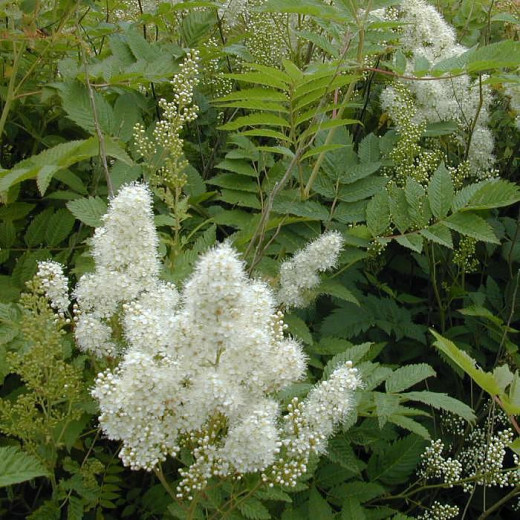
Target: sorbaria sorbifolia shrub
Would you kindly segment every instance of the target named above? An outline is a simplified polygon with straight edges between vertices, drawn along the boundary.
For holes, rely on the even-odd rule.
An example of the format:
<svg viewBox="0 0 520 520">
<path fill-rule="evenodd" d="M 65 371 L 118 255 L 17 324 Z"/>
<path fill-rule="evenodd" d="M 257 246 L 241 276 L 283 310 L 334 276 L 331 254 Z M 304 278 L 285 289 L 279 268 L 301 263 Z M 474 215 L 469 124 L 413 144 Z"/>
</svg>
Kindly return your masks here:
<svg viewBox="0 0 520 520">
<path fill-rule="evenodd" d="M 302 379 L 306 370 L 306 357 L 299 342 L 286 334 L 280 307 L 303 306 L 311 289 L 319 283 L 318 272 L 334 267 L 342 246 L 342 236 L 336 232 L 327 232 L 282 265 L 280 290 L 276 292 L 263 281 L 250 278 L 246 273 L 244 263 L 230 243 L 222 243 L 202 255 L 179 293 L 174 285 L 161 281 L 151 195 L 146 185 L 134 184 L 123 188 L 111 202 L 102 227 L 97 229 L 91 243 L 96 270 L 82 277 L 76 288 L 76 340 L 81 349 L 94 355 L 117 358 L 118 365 L 99 374 L 92 392 L 99 402 L 101 413 L 99 420 L 103 430 L 110 439 L 123 441 L 120 456 L 124 464 L 134 469 L 152 470 L 169 456 L 177 456 L 183 447 L 191 451 L 195 462 L 180 471 L 182 478 L 176 490 L 180 498 L 190 498 L 214 476 L 240 478 L 247 473 L 260 473 L 264 483 L 292 486 L 305 473 L 310 455 L 324 453 L 327 440 L 351 412 L 353 392 L 362 384 L 350 361 L 339 365 L 326 380 L 313 387 L 304 400 L 293 399 L 284 414 L 275 396 L 277 392 Z M 66 287 L 60 273 L 45 278 L 45 288 L 52 303 L 66 301 Z"/>
</svg>

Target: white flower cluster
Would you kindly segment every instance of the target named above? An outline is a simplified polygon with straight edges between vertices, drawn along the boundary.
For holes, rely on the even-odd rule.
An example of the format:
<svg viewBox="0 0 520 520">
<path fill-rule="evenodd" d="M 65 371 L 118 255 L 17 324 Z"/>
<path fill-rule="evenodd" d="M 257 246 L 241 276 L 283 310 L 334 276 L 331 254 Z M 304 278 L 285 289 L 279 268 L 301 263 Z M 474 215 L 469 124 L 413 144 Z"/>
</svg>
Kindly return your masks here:
<svg viewBox="0 0 520 520">
<path fill-rule="evenodd" d="M 332 231 L 323 234 L 317 239 L 309 244 L 302 250 L 294 255 L 292 259 L 285 261 L 282 265 L 280 271 L 280 287 L 277 297 L 279 303 L 287 308 L 294 307 L 305 307 L 309 301 L 309 292 L 320 284 L 319 273 L 332 268 L 336 265 L 344 242 L 340 232 Z"/>
<path fill-rule="evenodd" d="M 79 314 L 76 336 L 81 347 L 111 355 L 106 339 L 94 329 L 102 325 L 110 336 L 111 316 L 117 324 L 126 347 L 118 367 L 98 375 L 92 394 L 100 401 L 100 425 L 109 438 L 122 441 L 121 459 L 131 468 L 152 470 L 161 461 L 187 447 L 194 456 L 194 463 L 182 471 L 178 494 L 189 498 L 213 476 L 232 476 L 238 478 L 244 473 L 261 472 L 266 482 L 293 481 L 302 473 L 311 452 L 324 452 L 326 441 L 337 424 L 345 419 L 353 405 L 352 394 L 360 385 L 359 375 L 350 362 L 336 369 L 328 380 L 319 384 L 283 418 L 275 393 L 302 378 L 306 371 L 306 359 L 299 342 L 284 335 L 283 315 L 278 311 L 272 290 L 263 282 L 249 278 L 237 252 L 226 242 L 202 255 L 180 294 L 174 287 L 158 280 L 157 237 L 151 221 L 151 194 L 142 184 L 125 187 L 111 203 L 109 211 L 94 238 L 95 273 L 82 278 L 75 292 L 84 313 Z M 317 269 L 324 265 L 315 261 L 312 265 Z M 127 225 L 121 229 L 124 217 Z"/>
<path fill-rule="evenodd" d="M 460 512 L 458 506 L 453 506 L 435 501 L 430 509 L 423 514 L 416 518 L 419 520 L 449 520 L 454 518 L 458 516 Z"/>
<path fill-rule="evenodd" d="M 45 295 L 50 302 L 53 309 L 62 314 L 66 312 L 70 304 L 68 289 L 68 279 L 64 274 L 62 265 L 54 261 L 43 261 L 38 263 L 37 278 L 38 276 L 42 288 Z"/>
<path fill-rule="evenodd" d="M 406 86 L 414 96 L 416 108 L 414 119 L 417 124 L 445 121 L 454 121 L 460 126 L 455 138 L 464 147 L 470 142 L 468 158 L 473 173 L 478 176 L 485 176 L 496 160 L 493 155 L 494 140 L 488 127 L 491 96 L 489 87 L 480 85 L 478 81 L 472 81 L 466 74 L 457 77 L 405 82 Z M 418 63 L 423 63 L 432 66 L 445 59 L 457 57 L 468 50 L 457 43 L 455 31 L 446 22 L 436 9 L 422 0 L 403 0 L 400 5 L 401 20 L 403 24 L 400 47 L 405 55 L 411 56 L 407 63 L 406 74 L 413 75 Z M 383 107 L 396 123 L 399 131 L 400 104 L 394 102 L 393 86 L 389 86 L 383 91 L 381 99 Z"/>
<path fill-rule="evenodd" d="M 159 100 L 159 105 L 163 112 L 161 119 L 157 122 L 153 132 L 153 141 L 148 137 L 144 127 L 141 123 L 137 123 L 134 128 L 134 137 L 138 151 L 144 157 L 146 165 L 154 170 L 152 160 L 157 153 L 161 151 L 161 166 L 158 171 L 166 181 L 175 184 L 187 164 L 183 157 L 183 140 L 180 135 L 184 125 L 195 120 L 199 109 L 193 102 L 194 89 L 198 83 L 198 74 L 199 54 L 197 50 L 189 51 L 181 64 L 179 71 L 170 82 L 173 90 L 173 101 L 168 102 L 164 97 Z M 162 184 L 158 179 L 155 183 Z"/>
<path fill-rule="evenodd" d="M 461 436 L 465 436 L 465 445 L 456 458 L 443 456 L 444 444 L 440 439 L 433 441 L 423 454 L 420 468 L 418 473 L 422 478 L 441 480 L 449 486 L 460 485 L 465 492 L 471 492 L 475 485 L 488 487 L 497 486 L 501 487 L 516 486 L 520 485 L 520 471 L 519 467 L 520 457 L 513 453 L 514 466 L 510 468 L 504 468 L 508 447 L 513 439 L 513 432 L 511 428 L 502 429 L 489 437 L 487 428 L 480 427 L 474 428 L 468 436 L 461 427 L 457 425 L 455 433 Z"/>
<path fill-rule="evenodd" d="M 426 448 L 421 457 L 422 461 L 420 469 L 418 473 L 422 478 L 433 478 L 442 480 L 451 487 L 461 478 L 462 471 L 463 467 L 460 461 L 451 457 L 445 458 L 442 453 L 444 449 L 444 445 L 440 439 L 431 442 L 430 446 Z"/>
<path fill-rule="evenodd" d="M 464 449 L 460 455 L 460 460 L 469 476 L 474 477 L 476 484 L 483 486 L 494 486 L 505 487 L 510 486 L 514 487 L 520 484 L 520 470 L 518 464 L 518 456 L 514 455 L 515 464 L 516 468 L 512 468 L 508 471 L 504 471 L 503 465 L 507 453 L 508 447 L 512 442 L 514 436 L 511 428 L 507 428 L 496 433 L 488 438 L 487 432 L 481 428 L 476 428 L 470 434 L 468 440 L 468 446 Z M 466 492 L 470 492 L 472 489 L 471 483 L 463 487 Z"/>
<path fill-rule="evenodd" d="M 98 356 L 114 356 L 117 352 L 116 344 L 112 338 L 112 325 L 111 320 L 120 310 L 122 305 L 133 300 L 143 291 L 155 287 L 160 267 L 157 255 L 158 238 L 153 221 L 153 214 L 150 202 L 151 196 L 147 187 L 139 184 L 123 187 L 117 196 L 111 200 L 107 214 L 103 218 L 103 226 L 96 229 L 92 242 L 92 252 L 96 267 L 94 272 L 85 274 L 78 283 L 74 292 L 77 303 L 74 308 L 76 325 L 75 332 L 77 342 L 80 349 Z"/>
</svg>

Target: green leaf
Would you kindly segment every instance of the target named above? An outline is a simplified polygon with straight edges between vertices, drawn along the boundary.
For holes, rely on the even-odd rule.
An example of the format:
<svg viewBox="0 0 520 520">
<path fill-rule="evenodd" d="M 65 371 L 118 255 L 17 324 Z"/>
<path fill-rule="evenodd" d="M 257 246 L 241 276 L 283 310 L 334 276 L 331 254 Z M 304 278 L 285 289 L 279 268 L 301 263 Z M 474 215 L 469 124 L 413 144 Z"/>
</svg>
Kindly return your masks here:
<svg viewBox="0 0 520 520">
<path fill-rule="evenodd" d="M 26 481 L 37 477 L 48 476 L 48 471 L 36 457 L 23 452 L 20 448 L 9 446 L 11 447 L 0 447 L 0 487 L 8 486 Z"/>
<path fill-rule="evenodd" d="M 368 135 L 360 142 L 358 152 L 359 157 L 362 163 L 366 163 L 377 162 L 380 157 L 379 138 L 372 133 Z"/>
<path fill-rule="evenodd" d="M 242 89 L 238 91 L 235 91 L 227 95 L 214 100 L 215 103 L 243 100 L 250 100 L 254 99 L 259 100 L 276 102 L 280 101 L 285 102 L 289 101 L 285 93 L 276 90 L 264 88 L 250 88 L 248 89 Z"/>
<path fill-rule="evenodd" d="M 395 442 L 386 449 L 380 453 L 374 453 L 370 459 L 367 469 L 368 475 L 372 481 L 380 481 L 384 484 L 389 484 L 393 485 L 406 482 L 420 461 L 420 457 L 426 446 L 426 441 L 413 433 Z"/>
<path fill-rule="evenodd" d="M 349 342 L 339 343 L 344 344 L 347 348 L 342 352 L 334 356 L 326 365 L 322 375 L 323 379 L 327 379 L 331 375 L 334 370 L 348 361 L 352 361 L 352 363 L 356 364 L 362 361 L 369 352 L 374 343 L 365 343 L 357 345 L 351 345 Z"/>
<path fill-rule="evenodd" d="M 237 505 L 238 508 L 244 517 L 251 520 L 267 520 L 271 518 L 271 516 L 268 510 L 259 500 L 252 497 L 250 497 L 245 500 L 238 500 Z"/>
<path fill-rule="evenodd" d="M 475 50 L 471 50 L 467 52 L 468 59 L 467 70 L 470 72 L 474 72 L 492 69 L 497 69 L 507 67 L 518 67 L 520 64 L 520 42 L 507 39 L 506 40 L 481 47 Z"/>
<path fill-rule="evenodd" d="M 453 243 L 452 238 L 451 231 L 445 227 L 441 224 L 435 224 L 426 229 L 420 230 L 419 233 L 426 239 L 449 248 L 453 250 Z"/>
<path fill-rule="evenodd" d="M 456 213 L 441 222 L 442 224 L 462 234 L 482 241 L 496 244 L 500 244 L 490 225 L 482 218 L 475 214 L 471 213 Z"/>
<path fill-rule="evenodd" d="M 224 174 L 219 174 L 211 178 L 207 181 L 209 184 L 213 184 L 223 188 L 227 188 L 239 191 L 244 191 L 254 193 L 258 193 L 258 186 L 256 182 L 251 178 L 240 175 L 229 173 L 222 173 Z"/>
<path fill-rule="evenodd" d="M 401 245 L 418 253 L 422 252 L 423 243 L 423 239 L 421 235 L 417 234 L 411 234 L 407 235 L 400 235 L 394 238 Z"/>
<path fill-rule="evenodd" d="M 154 50 L 153 46 L 143 37 L 141 33 L 134 29 L 133 29 L 126 32 L 125 37 L 126 42 L 128 46 L 136 60 L 141 60 L 151 62 L 155 60 L 157 56 L 156 50 Z"/>
<path fill-rule="evenodd" d="M 235 173 L 252 177 L 257 177 L 258 175 L 257 171 L 251 166 L 251 162 L 246 160 L 236 159 L 225 159 L 219 163 L 215 166 L 216 168 L 228 171 Z"/>
<path fill-rule="evenodd" d="M 274 114 L 266 113 L 255 113 L 246 116 L 242 116 L 228 123 L 218 127 L 221 130 L 227 130 L 229 131 L 236 130 L 245 126 L 259 126 L 264 125 L 268 126 L 289 127 L 289 123 L 283 118 Z"/>
<path fill-rule="evenodd" d="M 466 404 L 443 393 L 426 391 L 418 391 L 403 393 L 400 395 L 408 400 L 421 402 L 434 408 L 447 411 L 459 416 L 469 422 L 473 422 L 475 419 L 475 415 L 472 409 Z"/>
<path fill-rule="evenodd" d="M 287 83 L 281 79 L 276 77 L 264 74 L 260 72 L 247 72 L 239 74 L 230 73 L 223 74 L 223 76 L 228 78 L 243 82 L 251 83 L 257 85 L 265 85 L 263 86 L 278 88 L 284 91 L 288 88 Z"/>
<path fill-rule="evenodd" d="M 387 379 L 385 383 L 386 391 L 390 393 L 397 393 L 411 387 L 427 378 L 436 376 L 436 373 L 430 365 L 423 363 L 419 364 L 414 364 L 401 367 L 394 371 Z"/>
<path fill-rule="evenodd" d="M 485 372 L 477 365 L 476 361 L 465 352 L 461 350 L 451 341 L 437 333 L 436 331 L 430 330 L 436 339 L 433 345 L 446 355 L 472 378 L 478 385 L 492 396 L 500 394 L 500 388 L 494 379 L 492 374 Z"/>
<path fill-rule="evenodd" d="M 344 284 L 340 281 L 334 278 L 329 278 L 331 279 L 326 279 L 321 282 L 318 289 L 320 294 L 324 294 L 336 297 L 342 300 L 351 302 L 357 305 L 360 305 L 358 300 L 350 290 L 346 288 Z"/>
<path fill-rule="evenodd" d="M 377 236 L 385 232 L 389 226 L 391 217 L 390 213 L 389 196 L 387 190 L 381 190 L 374 195 L 367 205 L 366 216 L 366 220 L 367 226 L 373 235 L 373 236 Z"/>
<path fill-rule="evenodd" d="M 431 437 L 427 429 L 423 425 L 418 422 L 407 416 L 396 413 L 391 415 L 388 419 L 388 421 L 421 437 L 424 439 L 430 439 Z"/>
<path fill-rule="evenodd" d="M 360 481 L 344 483 L 341 487 L 341 495 L 347 498 L 357 498 L 362 504 L 379 496 L 383 495 L 387 492 L 384 487 L 376 483 Z"/>
<path fill-rule="evenodd" d="M 273 488 L 268 488 L 259 490 L 255 495 L 261 499 L 264 500 L 276 501 L 280 501 L 290 503 L 292 502 L 292 498 L 287 493 L 280 489 L 276 487 L 271 487 Z"/>
<path fill-rule="evenodd" d="M 383 392 L 373 392 L 374 401 L 376 410 L 376 414 L 378 419 L 379 428 L 381 428 L 381 430 L 388 420 L 388 418 L 396 412 L 399 407 L 400 399 L 398 395 L 382 393 Z"/>
<path fill-rule="evenodd" d="M 182 36 L 186 43 L 186 46 L 191 47 L 195 47 L 203 37 L 205 37 L 208 33 L 209 28 L 216 23 L 215 13 L 211 10 L 202 10 L 200 11 L 194 11 L 190 12 L 184 17 L 180 28 Z"/>
<path fill-rule="evenodd" d="M 24 239 L 26 244 L 30 247 L 34 247 L 45 242 L 45 233 L 48 226 L 50 220 L 54 212 L 53 208 L 48 208 L 43 211 L 34 217 L 27 229 Z"/>
<path fill-rule="evenodd" d="M 312 335 L 309 329 L 304 320 L 303 321 L 300 317 L 293 313 L 284 315 L 284 322 L 288 325 L 288 329 L 291 334 L 296 337 L 300 339 L 305 343 L 309 345 L 313 345 L 313 340 Z"/>
<path fill-rule="evenodd" d="M 0 207 L 0 220 L 9 221 L 14 221 L 24 219 L 36 206 L 36 204 L 31 204 L 23 202 L 16 202 Z"/>
<path fill-rule="evenodd" d="M 327 145 L 323 145 L 312 148 L 302 155 L 301 160 L 323 153 L 327 153 L 326 152 L 343 148 L 347 145 L 337 144 L 331 144 Z"/>
<path fill-rule="evenodd" d="M 103 223 L 102 218 L 107 211 L 107 204 L 99 197 L 89 197 L 74 200 L 67 203 L 67 207 L 74 217 L 91 227 L 100 227 Z"/>
<path fill-rule="evenodd" d="M 365 511 L 360 502 L 357 498 L 353 497 L 349 497 L 343 501 L 341 513 L 341 520 L 366 520 L 367 518 Z"/>
<path fill-rule="evenodd" d="M 310 519 L 333 520 L 334 516 L 331 508 L 325 499 L 321 495 L 315 487 L 312 487 L 309 499 L 308 511 Z"/>
<path fill-rule="evenodd" d="M 388 182 L 388 179 L 380 176 L 369 176 L 369 177 L 361 179 L 353 183 L 342 186 L 338 195 L 339 199 L 346 202 L 354 202 L 371 197 L 384 188 Z"/>
<path fill-rule="evenodd" d="M 433 215 L 438 218 L 444 218 L 450 210 L 454 195 L 454 188 L 450 173 L 442 163 L 431 178 L 428 188 L 428 197 Z"/>
<path fill-rule="evenodd" d="M 274 12 L 296 13 L 302 15 L 313 16 L 322 19 L 328 19 L 339 22 L 339 21 L 344 19 L 339 10 L 318 0 L 268 0 L 259 7 L 259 11 Z"/>
<path fill-rule="evenodd" d="M 88 89 L 85 85 L 76 81 L 68 81 L 61 84 L 59 90 L 63 108 L 70 119 L 87 132 L 93 135 L 96 133 L 95 123 L 92 104 Z M 92 95 L 94 99 L 95 108 L 98 122 L 101 129 L 104 133 L 111 134 L 113 130 L 112 125 L 114 121 L 114 115 L 112 107 L 100 93 L 93 91 Z"/>
<path fill-rule="evenodd" d="M 462 210 L 480 210 L 508 206 L 517 202 L 520 200 L 520 187 L 516 184 L 504 180 L 498 179 L 485 184 L 472 195 L 468 203 Z"/>
<path fill-rule="evenodd" d="M 401 233 L 405 233 L 408 230 L 412 223 L 411 219 L 408 212 L 408 204 L 404 190 L 391 183 L 388 187 L 390 211 L 393 222 Z"/>
<path fill-rule="evenodd" d="M 46 243 L 50 246 L 56 246 L 66 239 L 73 229 L 75 220 L 73 216 L 66 208 L 60 208 L 49 219 L 47 228 L 45 234 Z"/>
<path fill-rule="evenodd" d="M 301 217 L 307 217 L 314 220 L 327 220 L 329 213 L 328 208 L 317 201 L 311 200 L 302 201 L 294 200 L 284 200 L 280 197 L 274 201 L 273 210 L 278 213 L 285 215 L 295 215 Z"/>
<path fill-rule="evenodd" d="M 327 457 L 332 461 L 347 469 L 352 471 L 357 474 L 364 470 L 366 466 L 364 462 L 358 459 L 349 441 L 344 436 L 337 436 L 330 440 L 327 447 Z"/>
</svg>

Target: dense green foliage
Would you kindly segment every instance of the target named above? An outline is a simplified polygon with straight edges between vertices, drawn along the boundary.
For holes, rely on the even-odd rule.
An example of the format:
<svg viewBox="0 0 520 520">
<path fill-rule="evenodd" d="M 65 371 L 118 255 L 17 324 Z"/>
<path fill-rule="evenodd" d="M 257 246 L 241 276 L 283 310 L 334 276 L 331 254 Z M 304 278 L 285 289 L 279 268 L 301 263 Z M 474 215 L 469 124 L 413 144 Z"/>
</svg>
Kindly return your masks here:
<svg viewBox="0 0 520 520">
<path fill-rule="evenodd" d="M 519 167 L 520 11 L 518 2 L 459 1 L 434 3 L 467 49 L 434 62 L 415 56 L 400 39 L 406 28 L 398 14 L 400 0 L 276 0 L 241 2 L 47 1 L 17 0 L 0 4 L 0 517 L 12 519 L 220 518 L 256 520 L 458 518 L 514 518 L 520 504 L 520 356 L 517 340 L 520 261 Z M 346 243 L 337 269 L 323 276 L 311 305 L 285 314 L 289 333 L 304 343 L 310 366 L 305 381 L 283 391 L 282 401 L 307 394 L 311 384 L 326 378 L 339 363 L 350 359 L 359 370 L 365 387 L 357 393 L 356 413 L 338 432 L 295 488 L 268 488 L 255 475 L 241 481 L 214 480 L 189 503 L 174 499 L 180 468 L 191 463 L 189 450 L 150 473 L 126 469 L 118 458 L 118 443 L 105 439 L 97 423 L 98 405 L 89 392 L 97 373 L 115 363 L 91 357 L 75 348 L 73 315 L 56 316 L 34 277 L 39 260 L 53 259 L 63 264 L 73 280 L 94 269 L 88 241 L 120 186 L 138 180 L 147 181 L 153 191 L 164 279 L 182 285 L 200 254 L 228 237 L 241 253 L 252 275 L 273 281 L 281 263 L 325 230 L 340 230 Z M 475 107 L 458 119 L 421 120 L 418 85 L 455 82 L 462 77 L 471 81 Z M 480 131 L 485 125 L 494 140 L 493 159 L 486 168 L 471 161 L 479 160 Z M 394 114 L 383 100 L 390 91 L 400 106 Z M 428 451 L 438 439 L 444 451 L 437 459 Z M 193 101 L 174 97 L 184 88 L 193 89 Z M 389 16 L 372 15 L 372 11 L 385 8 Z"/>
</svg>

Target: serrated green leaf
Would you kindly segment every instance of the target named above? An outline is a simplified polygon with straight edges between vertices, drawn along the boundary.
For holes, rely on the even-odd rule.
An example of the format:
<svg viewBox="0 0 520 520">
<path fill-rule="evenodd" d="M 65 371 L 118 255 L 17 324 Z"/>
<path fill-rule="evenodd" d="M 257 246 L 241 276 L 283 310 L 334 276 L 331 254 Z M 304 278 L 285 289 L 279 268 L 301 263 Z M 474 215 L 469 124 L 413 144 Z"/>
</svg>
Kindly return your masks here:
<svg viewBox="0 0 520 520">
<path fill-rule="evenodd" d="M 389 484 L 394 485 L 400 483 L 406 482 L 420 461 L 420 457 L 426 446 L 426 441 L 413 433 L 395 442 L 380 454 L 374 453 L 370 459 L 367 469 L 368 474 L 372 481 L 380 481 L 385 484 Z"/>
<path fill-rule="evenodd" d="M 454 195 L 454 188 L 450 173 L 449 173 L 444 164 L 441 164 L 431 178 L 428 188 L 428 197 L 433 215 L 438 218 L 444 218 L 450 210 Z"/>
<path fill-rule="evenodd" d="M 346 348 L 343 352 L 337 354 L 328 362 L 323 371 L 323 379 L 327 379 L 335 369 L 349 361 L 356 364 L 362 361 L 371 349 L 373 343 L 365 343 L 357 345 L 353 345 L 346 341 L 344 344 Z"/>
<path fill-rule="evenodd" d="M 259 490 L 256 494 L 257 497 L 263 500 L 280 501 L 291 503 L 293 499 L 287 493 L 280 489 L 276 487 L 271 487 L 273 488 L 268 488 Z"/>
<path fill-rule="evenodd" d="M 423 243 L 423 237 L 418 234 L 410 234 L 406 235 L 401 235 L 394 237 L 395 241 L 401 245 L 418 253 L 422 253 Z"/>
<path fill-rule="evenodd" d="M 388 179 L 380 176 L 369 176 L 353 183 L 342 186 L 338 195 L 339 199 L 346 202 L 356 202 L 371 197 L 384 188 L 388 182 Z"/>
<path fill-rule="evenodd" d="M 344 19 L 340 11 L 331 6 L 317 0 L 268 0 L 262 4 L 259 10 L 269 12 L 278 12 L 293 13 L 338 21 Z"/>
<path fill-rule="evenodd" d="M 66 239 L 73 229 L 75 220 L 73 216 L 67 209 L 61 208 L 56 211 L 49 219 L 47 228 L 45 234 L 46 243 L 50 246 L 56 246 Z"/>
<path fill-rule="evenodd" d="M 327 220 L 329 213 L 328 208 L 317 201 L 309 200 L 304 201 L 292 200 L 284 200 L 280 196 L 277 200 L 276 198 L 273 205 L 273 210 L 278 213 L 285 215 L 295 215 L 299 217 L 307 217 L 314 220 Z"/>
<path fill-rule="evenodd" d="M 353 497 L 349 497 L 343 501 L 341 513 L 341 520 L 366 520 L 367 518 L 365 511 L 360 502 L 357 498 Z"/>
<path fill-rule="evenodd" d="M 288 127 L 290 126 L 286 119 L 283 118 L 274 114 L 266 113 L 256 113 L 245 116 L 242 116 L 217 128 L 221 130 L 226 130 L 230 131 L 239 129 L 248 126 L 261 126 L 263 125 L 267 126 Z"/>
<path fill-rule="evenodd" d="M 409 400 L 421 402 L 437 409 L 445 410 L 461 417 L 469 422 L 473 422 L 475 419 L 474 411 L 466 404 L 443 393 L 426 391 L 417 391 L 415 392 L 410 392 L 402 393 L 401 396 Z"/>
<path fill-rule="evenodd" d="M 347 498 L 356 498 L 362 503 L 367 502 L 377 497 L 385 494 L 386 492 L 385 488 L 379 484 L 371 482 L 359 481 L 349 482 L 342 485 L 340 489 L 341 495 Z"/>
<path fill-rule="evenodd" d="M 34 478 L 48 475 L 48 471 L 37 458 L 20 450 L 19 448 L 10 446 L 11 447 L 0 447 L 0 487 L 8 486 L 26 481 Z"/>
<path fill-rule="evenodd" d="M 224 188 L 232 189 L 238 191 L 244 191 L 254 193 L 258 193 L 258 186 L 256 182 L 250 178 L 242 175 L 229 173 L 222 173 L 224 174 L 219 174 L 213 177 L 207 181 L 209 184 L 213 184 L 218 186 Z"/>
<path fill-rule="evenodd" d="M 389 202 L 391 217 L 393 222 L 401 233 L 405 233 L 408 230 L 412 223 L 411 219 L 408 213 L 408 205 L 404 191 L 393 184 L 388 185 L 389 198 Z"/>
<path fill-rule="evenodd" d="M 329 278 L 331 279 L 326 279 L 321 282 L 318 289 L 320 294 L 324 294 L 328 295 L 333 296 L 342 300 L 351 302 L 357 305 L 361 305 L 358 300 L 350 290 L 345 287 L 345 285 L 338 280 L 333 278 Z"/>
<path fill-rule="evenodd" d="M 421 424 L 411 418 L 407 416 L 396 413 L 391 415 L 388 419 L 388 421 L 421 437 L 425 439 L 430 439 L 431 437 L 427 429 Z"/>
<path fill-rule="evenodd" d="M 520 200 L 520 187 L 516 184 L 501 179 L 497 179 L 482 186 L 471 196 L 468 203 L 463 209 L 464 211 L 469 210 L 480 210 L 508 206 L 517 202 Z"/>
<path fill-rule="evenodd" d="M 366 211 L 366 222 L 368 228 L 374 236 L 378 236 L 386 231 L 390 224 L 391 217 L 390 213 L 389 196 L 387 190 L 382 190 L 377 192 L 368 203 Z"/>
<path fill-rule="evenodd" d="M 294 337 L 301 339 L 305 343 L 309 345 L 313 345 L 313 340 L 312 335 L 309 329 L 304 320 L 303 321 L 300 317 L 293 313 L 284 315 L 284 321 L 288 326 L 288 330 Z"/>
<path fill-rule="evenodd" d="M 368 135 L 360 142 L 358 152 L 359 157 L 362 163 L 369 163 L 376 162 L 380 159 L 379 138 L 372 133 Z"/>
<path fill-rule="evenodd" d="M 53 208 L 48 208 L 43 211 L 34 217 L 27 229 L 24 239 L 26 244 L 30 247 L 34 247 L 45 242 L 45 232 L 48 226 L 49 221 L 52 216 L 54 212 Z"/>
<path fill-rule="evenodd" d="M 236 159 L 228 159 L 226 158 L 215 166 L 216 168 L 252 177 L 257 177 L 258 175 L 257 171 L 251 166 L 251 162 L 246 160 Z"/>
<path fill-rule="evenodd" d="M 337 144 L 330 144 L 328 145 L 323 145 L 312 148 L 302 155 L 301 160 L 305 159 L 319 154 L 324 153 L 331 151 L 340 149 L 345 147 L 347 145 Z"/>
<path fill-rule="evenodd" d="M 67 208 L 77 219 L 91 227 L 97 227 L 101 226 L 103 222 L 102 219 L 103 215 L 107 212 L 107 204 L 99 197 L 90 197 L 86 198 L 78 199 L 67 203 Z"/>
<path fill-rule="evenodd" d="M 502 41 L 467 51 L 467 70 L 470 72 L 476 72 L 485 70 L 496 69 L 507 67 L 518 67 L 520 64 L 520 42 L 507 39 Z"/>
<path fill-rule="evenodd" d="M 437 333 L 436 331 L 430 330 L 436 339 L 433 345 L 446 355 L 463 370 L 482 388 L 491 395 L 496 395 L 500 393 L 500 389 L 491 374 L 483 371 L 477 364 L 475 360 L 465 352 L 461 350 L 451 341 Z"/>
<path fill-rule="evenodd" d="M 96 133 L 96 129 L 93 108 L 91 98 L 87 87 L 83 84 L 76 81 L 68 81 L 61 84 L 59 89 L 59 93 L 62 100 L 62 105 L 69 119 L 70 119 L 87 132 L 93 135 Z M 92 91 L 98 124 L 103 132 L 109 134 L 113 134 L 113 129 L 114 115 L 112 107 L 100 93 Z"/>
<path fill-rule="evenodd" d="M 484 219 L 473 213 L 456 213 L 451 215 L 440 223 L 458 232 L 463 235 L 471 237 L 482 241 L 496 244 L 500 244 L 492 228 Z"/>
<path fill-rule="evenodd" d="M 399 396 L 392 394 L 388 394 L 380 392 L 374 392 L 372 393 L 374 401 L 379 427 L 381 430 L 388 420 L 388 418 L 392 415 L 398 410 L 399 406 L 400 400 Z"/>
<path fill-rule="evenodd" d="M 278 101 L 287 102 L 288 98 L 286 94 L 273 89 L 261 88 L 251 88 L 247 89 L 242 89 L 238 91 L 235 91 L 225 96 L 216 99 L 212 102 L 217 103 L 232 101 L 257 99 L 258 100 L 278 102 Z"/>
<path fill-rule="evenodd" d="M 327 457 L 332 461 L 347 469 L 352 471 L 357 474 L 364 470 L 366 466 L 364 462 L 358 459 L 349 441 L 344 436 L 337 436 L 330 440 L 327 447 Z"/>
<path fill-rule="evenodd" d="M 232 79 L 242 82 L 251 83 L 257 85 L 264 85 L 264 86 L 277 88 L 283 91 L 287 90 L 288 86 L 287 83 L 279 78 L 276 78 L 272 76 L 268 76 L 260 72 L 244 72 L 246 73 L 237 74 L 231 73 L 222 75 L 225 77 Z"/>
<path fill-rule="evenodd" d="M 436 224 L 418 232 L 426 239 L 452 249 L 453 249 L 453 244 L 451 232 L 449 229 L 445 227 L 440 224 Z"/>
<path fill-rule="evenodd" d="M 267 520 L 271 518 L 269 511 L 259 500 L 249 496 L 246 500 L 238 501 L 237 506 L 240 511 L 245 518 L 252 520 Z"/>
<path fill-rule="evenodd" d="M 436 373 L 430 365 L 424 363 L 418 364 L 406 365 L 397 369 L 388 377 L 385 383 L 386 391 L 390 393 L 398 393 L 411 387 L 429 377 L 435 377 Z"/>
</svg>

